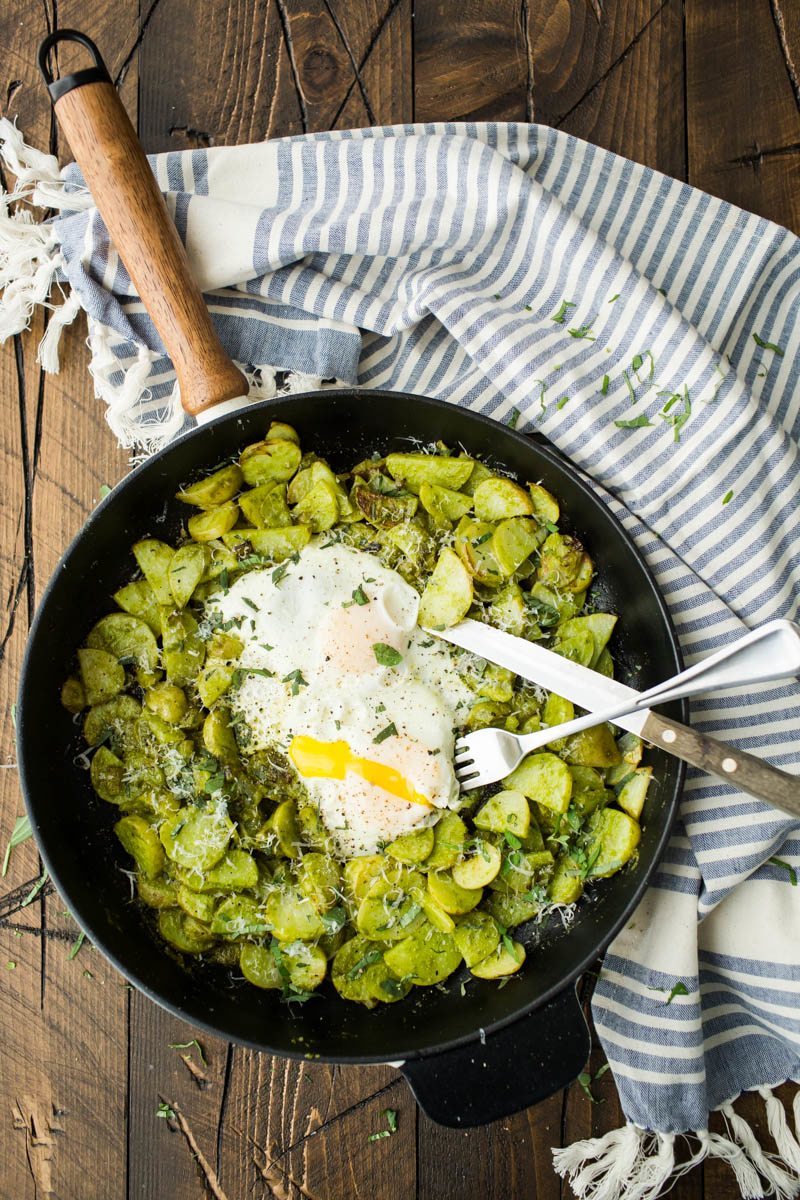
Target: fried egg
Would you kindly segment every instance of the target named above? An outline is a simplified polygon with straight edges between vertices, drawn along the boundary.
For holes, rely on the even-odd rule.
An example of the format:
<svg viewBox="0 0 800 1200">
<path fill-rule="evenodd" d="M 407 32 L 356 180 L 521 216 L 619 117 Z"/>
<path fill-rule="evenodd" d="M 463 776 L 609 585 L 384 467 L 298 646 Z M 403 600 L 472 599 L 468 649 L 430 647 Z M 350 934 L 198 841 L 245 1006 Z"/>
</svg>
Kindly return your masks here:
<svg viewBox="0 0 800 1200">
<path fill-rule="evenodd" d="M 249 729 L 248 750 L 278 750 L 289 759 L 343 857 L 370 853 L 404 833 L 434 822 L 440 810 L 457 805 L 459 790 L 452 763 L 455 730 L 463 724 L 474 697 L 449 646 L 416 627 L 419 596 L 399 575 L 362 550 L 317 541 L 304 548 L 296 561 L 246 573 L 208 606 L 214 623 L 229 623 L 245 647 L 238 662 L 244 676 L 231 699 L 237 719 Z"/>
</svg>

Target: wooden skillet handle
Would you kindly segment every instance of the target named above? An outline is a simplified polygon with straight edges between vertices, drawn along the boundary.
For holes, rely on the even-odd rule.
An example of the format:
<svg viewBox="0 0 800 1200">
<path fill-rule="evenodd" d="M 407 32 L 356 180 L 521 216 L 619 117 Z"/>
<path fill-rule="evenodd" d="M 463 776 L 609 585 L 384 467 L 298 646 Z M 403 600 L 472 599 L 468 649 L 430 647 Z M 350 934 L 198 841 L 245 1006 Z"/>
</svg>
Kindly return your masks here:
<svg viewBox="0 0 800 1200">
<path fill-rule="evenodd" d="M 84 34 L 62 29 L 43 41 L 38 59 L 54 103 L 55 112 L 113 242 L 175 367 L 183 409 L 194 416 L 218 403 L 248 394 L 248 383 L 221 344 L 200 291 L 192 275 L 185 250 L 135 132 L 94 45 Z M 95 66 L 53 81 L 46 62 L 56 41 L 78 41 L 93 53 Z"/>
<path fill-rule="evenodd" d="M 694 729 L 651 711 L 641 731 L 641 737 L 706 772 L 729 780 L 744 791 L 795 817 L 800 817 L 800 776 L 794 776 L 775 767 L 763 760 L 701 733 Z"/>
</svg>

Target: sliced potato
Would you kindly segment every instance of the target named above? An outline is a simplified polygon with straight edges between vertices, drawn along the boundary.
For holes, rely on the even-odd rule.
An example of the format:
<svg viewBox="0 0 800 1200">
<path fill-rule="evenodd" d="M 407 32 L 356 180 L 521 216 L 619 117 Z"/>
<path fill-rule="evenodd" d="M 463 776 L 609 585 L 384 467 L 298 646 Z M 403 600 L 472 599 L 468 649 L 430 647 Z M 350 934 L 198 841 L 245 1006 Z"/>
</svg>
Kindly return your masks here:
<svg viewBox="0 0 800 1200">
<path fill-rule="evenodd" d="M 202 734 L 204 744 L 209 753 L 227 765 L 236 765 L 239 761 L 239 754 L 238 747 L 227 713 L 221 708 L 215 708 L 208 715 L 203 723 Z"/>
<path fill-rule="evenodd" d="M 235 828 L 228 816 L 224 805 L 210 805 L 200 808 L 191 806 L 182 808 L 165 819 L 159 830 L 160 839 L 168 857 L 179 866 L 203 872 L 214 866 L 224 855 Z"/>
<path fill-rule="evenodd" d="M 446 912 L 454 915 L 468 912 L 475 908 L 480 901 L 483 893 L 482 888 L 472 889 L 463 888 L 456 883 L 449 872 L 442 871 L 429 873 L 427 880 L 428 890 L 436 903 Z"/>
<path fill-rule="evenodd" d="M 309 526 L 314 533 L 321 533 L 332 527 L 339 519 L 339 504 L 335 487 L 327 479 L 319 479 L 296 505 L 293 513 L 295 520 Z"/>
<path fill-rule="evenodd" d="M 621 754 L 614 739 L 611 728 L 607 723 L 580 732 L 567 739 L 564 751 L 564 755 L 568 763 L 598 768 L 613 767 L 621 762 Z"/>
<path fill-rule="evenodd" d="M 550 533 L 541 548 L 538 572 L 538 580 L 547 586 L 561 591 L 574 592 L 584 591 L 592 580 L 593 568 L 591 560 L 580 543 L 574 538 L 558 533 Z"/>
<path fill-rule="evenodd" d="M 171 592 L 179 609 L 185 607 L 198 584 L 204 576 L 210 560 L 210 554 L 203 545 L 189 543 L 179 548 L 175 553 L 170 563 L 168 574 Z"/>
<path fill-rule="evenodd" d="M 281 976 L 276 959 L 269 949 L 254 943 L 245 942 L 241 946 L 239 953 L 239 964 L 243 975 L 250 983 L 263 989 L 282 989 L 284 982 Z"/>
<path fill-rule="evenodd" d="M 87 702 L 85 690 L 81 681 L 74 676 L 68 678 L 61 687 L 61 704 L 71 714 L 76 715 L 81 712 L 87 707 Z"/>
<path fill-rule="evenodd" d="M 205 654 L 205 645 L 199 634 L 198 623 L 190 612 L 161 609 L 161 616 L 163 629 L 162 646 L 162 658 L 168 681 L 174 685 L 182 687 L 192 682 L 203 665 Z"/>
<path fill-rule="evenodd" d="M 500 941 L 500 931 L 494 918 L 488 912 L 474 911 L 460 918 L 454 932 L 454 939 L 467 967 L 471 967 L 485 959 L 494 952 Z"/>
<path fill-rule="evenodd" d="M 525 961 L 526 953 L 521 943 L 508 939 L 510 945 L 506 945 L 505 938 L 489 956 L 471 967 L 471 973 L 481 979 L 495 979 L 508 976 L 519 970 Z"/>
<path fill-rule="evenodd" d="M 273 562 L 281 562 L 299 552 L 311 539 L 311 529 L 306 525 L 298 525 L 284 528 L 270 529 L 237 530 L 224 535 L 223 540 L 228 547 L 232 548 L 247 543 L 251 545 L 253 552 Z"/>
<path fill-rule="evenodd" d="M 201 702 L 205 708 L 210 708 L 229 688 L 233 680 L 235 668 L 221 663 L 208 663 L 198 674 L 195 682 Z"/>
<path fill-rule="evenodd" d="M 352 488 L 350 500 L 370 523 L 381 529 L 388 529 L 401 523 L 405 524 L 413 518 L 418 508 L 418 498 L 410 493 L 393 495 L 377 492 L 359 481 Z"/>
<path fill-rule="evenodd" d="M 393 453 L 386 457 L 386 466 L 391 476 L 410 491 L 418 495 L 423 482 L 455 490 L 460 489 L 469 479 L 474 465 L 472 459 L 410 453 Z"/>
<path fill-rule="evenodd" d="M 133 553 L 142 572 L 152 588 L 159 605 L 171 605 L 173 601 L 168 575 L 169 565 L 175 552 L 172 547 L 156 539 L 143 539 L 133 545 Z"/>
<path fill-rule="evenodd" d="M 114 599 L 118 606 L 126 612 L 144 621 L 156 636 L 160 636 L 162 631 L 157 599 L 153 588 L 146 579 L 133 581 L 114 592 Z"/>
<path fill-rule="evenodd" d="M 449 547 L 445 547 L 442 551 L 421 598 L 419 610 L 419 622 L 423 627 L 446 628 L 458 623 L 465 617 L 472 603 L 473 593 L 472 579 L 460 558 Z"/>
<path fill-rule="evenodd" d="M 626 813 L 612 808 L 606 808 L 592 815 L 589 825 L 592 840 L 586 851 L 588 860 L 591 864 L 590 873 L 592 877 L 606 877 L 615 873 L 632 857 L 639 844 L 641 833 L 639 823 Z"/>
<path fill-rule="evenodd" d="M 542 541 L 540 528 L 530 517 L 516 516 L 501 521 L 494 531 L 491 544 L 494 555 L 501 569 L 506 576 L 512 576 Z"/>
<path fill-rule="evenodd" d="M 312 941 L 322 936 L 325 930 L 321 916 L 311 901 L 296 888 L 287 885 L 271 892 L 267 898 L 264 907 L 266 917 L 272 927 L 276 937 L 283 942 L 291 942 L 297 939 Z"/>
<path fill-rule="evenodd" d="M 285 485 L 274 481 L 270 481 L 244 492 L 239 498 L 238 503 L 243 516 L 254 526 L 261 528 L 279 528 L 288 526 L 292 523 L 288 505 Z"/>
<path fill-rule="evenodd" d="M 237 502 L 229 501 L 224 504 L 204 511 L 191 517 L 187 523 L 187 528 L 190 536 L 195 542 L 203 543 L 219 539 L 235 526 L 239 518 L 239 508 Z"/>
<path fill-rule="evenodd" d="M 185 913 L 181 908 L 164 908 L 159 911 L 158 924 L 160 935 L 173 946 L 184 953 L 199 954 L 211 948 L 214 943 L 214 937 L 208 926 Z"/>
<path fill-rule="evenodd" d="M 453 866 L 461 855 L 467 835 L 467 828 L 461 817 L 455 812 L 447 811 L 442 814 L 434 827 L 434 847 L 426 861 L 426 869 L 431 872 L 445 870 Z"/>
<path fill-rule="evenodd" d="M 134 859 L 142 875 L 149 879 L 154 879 L 162 873 L 166 861 L 163 847 L 155 830 L 142 816 L 126 815 L 115 824 L 114 830 L 123 847 Z"/>
<path fill-rule="evenodd" d="M 292 441 L 282 438 L 266 440 L 247 446 L 241 453 L 239 461 L 245 483 L 251 486 L 259 485 L 270 480 L 285 482 L 291 478 L 300 464 L 302 454 L 299 446 Z"/>
<path fill-rule="evenodd" d="M 478 889 L 488 885 L 499 873 L 502 863 L 502 854 L 498 847 L 491 842 L 481 839 L 475 839 L 475 849 L 469 856 L 456 863 L 451 870 L 452 880 L 463 889 Z"/>
<path fill-rule="evenodd" d="M 546 752 L 529 754 L 504 781 L 507 788 L 520 791 L 529 798 L 557 813 L 563 813 L 567 810 L 572 793 L 573 781 L 567 764 L 555 754 Z"/>
<path fill-rule="evenodd" d="M 486 480 L 477 487 L 474 494 L 475 515 L 478 520 L 489 521 L 501 521 L 505 519 L 520 516 L 530 516 L 533 511 L 533 504 L 530 495 L 520 486 L 508 478 L 494 477 Z"/>
<path fill-rule="evenodd" d="M 490 620 L 492 625 L 515 636 L 524 636 L 528 621 L 527 611 L 522 591 L 517 582 L 509 582 L 493 598 L 489 607 Z"/>
<path fill-rule="evenodd" d="M 529 491 L 533 507 L 533 514 L 541 524 L 557 524 L 560 516 L 559 504 L 553 495 L 539 483 L 529 483 Z"/>
<path fill-rule="evenodd" d="M 123 612 L 109 614 L 99 620 L 87 636 L 87 645 L 92 648 L 106 650 L 119 660 L 135 664 L 145 671 L 154 671 L 159 665 L 159 653 L 156 639 L 150 627 L 139 618 Z"/>
<path fill-rule="evenodd" d="M 92 758 L 90 770 L 90 777 L 93 788 L 102 799 L 109 803 L 120 804 L 125 800 L 126 796 L 124 786 L 125 764 L 105 746 L 100 746 Z"/>
<path fill-rule="evenodd" d="M 432 827 L 423 827 L 425 828 L 410 831 L 393 840 L 386 848 L 386 853 L 400 862 L 407 864 L 415 864 L 423 862 L 429 857 L 434 845 L 435 835 Z"/>
<path fill-rule="evenodd" d="M 300 444 L 300 440 L 299 436 L 294 428 L 288 424 L 283 422 L 272 421 L 267 432 L 267 441 L 280 440 L 285 440 Z"/>
<path fill-rule="evenodd" d="M 104 649 L 86 648 L 78 650 L 77 654 L 82 685 L 86 702 L 91 706 L 103 703 L 118 695 L 125 685 L 125 672 L 115 655 Z"/>
<path fill-rule="evenodd" d="M 595 667 L 612 634 L 618 619 L 616 615 L 598 612 L 581 617 L 574 617 L 563 622 L 558 628 L 558 636 L 561 641 L 575 636 L 583 638 L 588 633 L 592 640 L 592 653 L 589 660 L 585 665 Z"/>
<path fill-rule="evenodd" d="M 617 802 L 620 808 L 631 817 L 638 821 L 642 812 L 652 775 L 652 767 L 637 768 L 633 775 L 622 787 L 617 796 Z"/>
<path fill-rule="evenodd" d="M 492 542 L 495 526 L 465 516 L 459 523 L 455 532 L 454 548 L 476 581 L 490 587 L 498 587 L 505 581 L 505 577 L 494 553 Z"/>
<path fill-rule="evenodd" d="M 575 861 L 566 854 L 558 859 L 555 870 L 548 886 L 548 896 L 552 903 L 568 905 L 575 903 L 580 897 L 584 889 L 583 874 Z"/>
<path fill-rule="evenodd" d="M 472 498 L 461 492 L 434 484 L 423 482 L 420 487 L 419 498 L 424 509 L 436 520 L 442 520 L 448 523 L 458 521 L 472 509 L 473 505 Z"/>
<path fill-rule="evenodd" d="M 178 492 L 176 498 L 185 503 L 204 510 L 214 508 L 228 501 L 241 489 L 243 478 L 239 465 L 231 464 L 201 479 Z"/>
<path fill-rule="evenodd" d="M 520 790 L 502 790 L 489 799 L 474 816 L 474 824 L 476 828 L 501 834 L 509 832 L 520 838 L 525 837 L 529 832 L 531 821 L 530 808 L 526 797 Z"/>
</svg>

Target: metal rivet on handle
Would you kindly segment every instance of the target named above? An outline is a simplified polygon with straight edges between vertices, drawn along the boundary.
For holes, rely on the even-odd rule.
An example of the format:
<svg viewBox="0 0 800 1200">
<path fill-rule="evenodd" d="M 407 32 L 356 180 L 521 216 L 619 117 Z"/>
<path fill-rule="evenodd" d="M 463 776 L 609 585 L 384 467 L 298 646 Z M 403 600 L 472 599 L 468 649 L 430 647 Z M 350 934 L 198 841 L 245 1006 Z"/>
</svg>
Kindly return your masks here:
<svg viewBox="0 0 800 1200">
<path fill-rule="evenodd" d="M 738 765 L 737 761 L 731 757 L 727 757 L 721 762 L 722 769 L 728 773 L 732 773 L 737 769 Z"/>
<path fill-rule="evenodd" d="M 671 729 L 667 729 L 662 732 L 662 740 L 666 743 L 673 743 L 676 739 L 677 736 L 675 731 Z"/>
</svg>

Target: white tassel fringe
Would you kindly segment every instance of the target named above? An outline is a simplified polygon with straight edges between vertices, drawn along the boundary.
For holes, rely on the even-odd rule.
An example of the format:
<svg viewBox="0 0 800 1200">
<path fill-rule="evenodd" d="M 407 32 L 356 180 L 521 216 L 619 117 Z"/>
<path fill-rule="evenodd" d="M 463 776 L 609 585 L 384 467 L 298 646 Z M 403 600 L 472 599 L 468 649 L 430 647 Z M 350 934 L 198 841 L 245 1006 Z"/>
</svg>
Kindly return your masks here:
<svg viewBox="0 0 800 1200">
<path fill-rule="evenodd" d="M 568 1177 L 574 1195 L 580 1200 L 655 1200 L 702 1160 L 715 1158 L 727 1162 L 734 1173 L 743 1200 L 758 1200 L 765 1195 L 780 1200 L 792 1200 L 800 1194 L 800 1141 L 790 1129 L 784 1107 L 768 1087 L 758 1090 L 765 1102 L 768 1127 L 778 1150 L 778 1155 L 770 1154 L 762 1148 L 749 1124 L 727 1103 L 721 1109 L 730 1137 L 701 1129 L 695 1134 L 699 1146 L 686 1162 L 675 1164 L 675 1135 L 648 1131 L 630 1123 L 599 1138 L 579 1141 L 570 1146 L 553 1149 L 554 1170 L 562 1177 Z M 799 1091 L 793 1101 L 795 1124 L 800 1135 L 800 1095 Z"/>
</svg>

